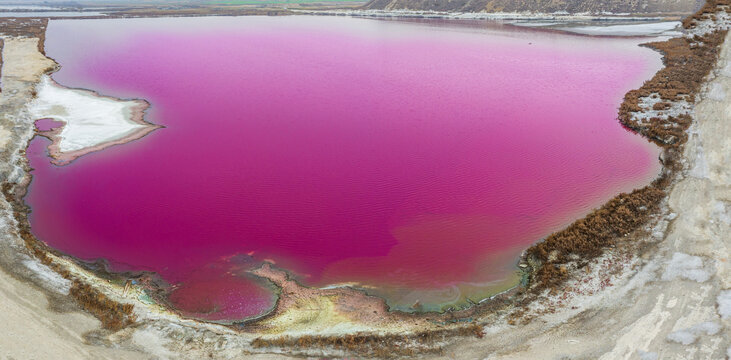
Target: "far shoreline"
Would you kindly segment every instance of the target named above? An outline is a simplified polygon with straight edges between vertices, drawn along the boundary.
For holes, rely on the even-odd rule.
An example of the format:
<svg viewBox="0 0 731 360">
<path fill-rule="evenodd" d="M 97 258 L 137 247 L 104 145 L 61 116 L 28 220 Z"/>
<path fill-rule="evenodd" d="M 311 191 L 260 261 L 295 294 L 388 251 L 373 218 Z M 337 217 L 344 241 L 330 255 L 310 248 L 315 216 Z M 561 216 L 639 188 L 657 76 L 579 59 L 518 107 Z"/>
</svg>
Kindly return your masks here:
<svg viewBox="0 0 731 360">
<path fill-rule="evenodd" d="M 448 313 L 453 312 L 468 311 L 476 304 L 484 304 L 494 298 L 501 298 L 521 291 L 521 280 L 528 277 L 524 270 L 528 267 L 517 267 L 522 258 L 516 256 L 514 270 L 518 274 L 511 278 L 515 281 L 510 281 L 510 285 L 503 279 L 494 281 L 499 285 L 495 286 L 496 291 L 482 291 L 486 296 L 473 300 L 469 298 L 452 307 L 444 306 L 441 311 L 413 309 L 395 308 L 388 305 L 386 300 L 366 288 L 355 286 L 344 291 L 344 286 L 327 287 L 319 290 L 323 293 L 337 293 L 341 296 L 361 299 L 353 302 L 368 302 L 367 299 L 372 298 L 380 299 L 386 302 L 383 306 L 387 312 L 407 315 L 422 314 L 444 316 Z M 274 308 L 269 311 L 246 319 L 236 319 L 216 321 L 212 323 L 234 325 L 247 324 L 263 320 L 274 314 L 276 309 Z M 284 283 L 277 274 L 271 271 L 262 271 L 258 269 L 253 272 L 268 275 L 259 277 L 278 285 Z M 58 146 L 56 142 L 49 147 L 56 159 L 53 164 L 64 165 L 71 161 L 64 161 L 64 154 L 59 155 Z M 647 71 L 646 76 L 632 81 L 640 83 L 650 78 L 663 65 L 659 63 L 657 68 L 653 68 Z M 299 289 L 293 292 L 305 293 L 318 288 L 313 288 L 293 280 Z M 158 303 L 169 307 L 170 312 L 179 312 L 163 297 L 153 297 Z M 95 90 L 77 88 L 69 90 L 81 90 L 90 92 L 96 97 L 118 100 L 112 97 L 101 95 Z M 53 140 L 58 138 L 57 131 L 42 133 L 38 135 L 49 137 Z M 584 216 L 587 211 L 581 210 L 578 215 L 567 221 L 567 225 Z M 287 278 L 295 278 L 286 269 L 278 268 L 274 264 L 269 264 L 278 271 L 287 274 Z M 658 167 L 658 172 L 654 172 L 643 185 L 655 179 L 661 172 Z M 164 289 L 153 287 L 147 290 L 154 294 L 158 294 Z M 91 149 L 79 152 L 79 156 L 96 150 Z M 156 277 L 156 274 L 145 274 L 144 277 Z M 144 282 L 153 284 L 158 282 L 150 280 Z M 110 273 L 107 268 L 104 272 L 107 277 Z M 337 291 L 326 291 L 334 288 L 341 289 Z M 619 97 L 616 102 L 618 107 L 621 102 Z M 117 144 L 114 142 L 100 148 Z M 616 193 L 612 192 L 607 198 L 610 198 Z M 190 317 L 204 322 L 207 320 Z M 354 296 L 350 293 L 359 293 L 359 296 Z M 638 142 L 642 142 L 640 137 L 637 137 Z M 134 99 L 134 101 L 144 101 L 146 100 Z M 542 31 L 533 29 L 529 31 Z M 142 120 L 144 124 L 150 124 Z M 150 128 L 150 132 L 156 128 Z M 142 136 L 146 135 L 146 131 Z"/>
</svg>

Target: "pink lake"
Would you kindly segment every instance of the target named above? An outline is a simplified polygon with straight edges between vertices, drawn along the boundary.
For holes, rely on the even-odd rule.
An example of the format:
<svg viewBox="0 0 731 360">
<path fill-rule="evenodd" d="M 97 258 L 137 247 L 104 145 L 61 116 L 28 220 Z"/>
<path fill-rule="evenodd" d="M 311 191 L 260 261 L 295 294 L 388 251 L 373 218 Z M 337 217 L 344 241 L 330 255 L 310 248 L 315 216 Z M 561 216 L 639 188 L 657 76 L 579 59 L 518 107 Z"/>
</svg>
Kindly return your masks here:
<svg viewBox="0 0 731 360">
<path fill-rule="evenodd" d="M 349 284 L 385 298 L 392 309 L 408 310 L 417 300 L 426 311 L 464 306 L 516 284 L 516 261 L 524 249 L 618 194 L 645 185 L 659 172 L 658 150 L 617 123 L 617 108 L 625 92 L 638 86 L 661 66 L 659 54 L 636 45 L 649 40 L 582 37 L 479 22 L 405 22 L 332 17 L 285 17 L 198 18 L 50 21 L 46 45 L 47 54 L 63 66 L 53 77 L 63 86 L 89 88 L 110 96 L 147 99 L 152 105 L 145 119 L 166 126 L 141 139 L 84 156 L 65 166 L 52 166 L 46 152 L 47 140 L 34 140 L 28 151 L 34 177 L 26 201 L 32 208 L 31 223 L 34 233 L 49 245 L 82 260 L 106 259 L 114 271 L 153 271 L 173 285 L 168 300 L 184 315 L 211 320 L 240 320 L 260 315 L 274 306 L 276 290 L 246 272 L 268 260 L 311 287 Z"/>
</svg>

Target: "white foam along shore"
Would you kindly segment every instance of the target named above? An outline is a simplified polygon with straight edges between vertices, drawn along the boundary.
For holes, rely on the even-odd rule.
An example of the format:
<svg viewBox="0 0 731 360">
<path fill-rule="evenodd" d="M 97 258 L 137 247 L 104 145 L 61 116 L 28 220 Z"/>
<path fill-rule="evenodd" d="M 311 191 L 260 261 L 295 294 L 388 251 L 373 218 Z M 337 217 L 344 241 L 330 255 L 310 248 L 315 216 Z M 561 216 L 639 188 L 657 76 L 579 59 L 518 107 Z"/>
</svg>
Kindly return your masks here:
<svg viewBox="0 0 731 360">
<path fill-rule="evenodd" d="M 679 36 L 682 34 L 681 30 L 681 23 L 678 21 L 643 23 L 631 24 L 612 25 L 598 26 L 584 26 L 562 27 L 558 28 L 561 30 L 587 35 L 600 35 L 623 36 L 648 36 L 652 35 L 659 36 Z"/>
<path fill-rule="evenodd" d="M 144 100 L 124 100 L 103 96 L 88 90 L 66 88 L 53 81 L 49 75 L 44 75 L 36 88 L 37 95 L 29 107 L 30 114 L 35 120 L 48 118 L 65 123 L 61 128 L 40 133 L 54 141 L 48 149 L 56 164 L 65 164 L 87 153 L 100 150 L 110 146 L 125 143 L 139 138 L 160 127 L 149 123 L 143 120 L 145 110 L 150 106 Z"/>
</svg>

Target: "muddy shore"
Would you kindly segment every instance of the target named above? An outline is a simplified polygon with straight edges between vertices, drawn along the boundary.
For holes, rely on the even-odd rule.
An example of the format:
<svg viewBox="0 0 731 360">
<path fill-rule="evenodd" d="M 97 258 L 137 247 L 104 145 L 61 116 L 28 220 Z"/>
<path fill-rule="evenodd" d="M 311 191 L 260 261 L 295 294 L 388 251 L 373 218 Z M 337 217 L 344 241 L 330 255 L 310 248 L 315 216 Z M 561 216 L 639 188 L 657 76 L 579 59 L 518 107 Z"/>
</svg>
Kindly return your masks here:
<svg viewBox="0 0 731 360">
<path fill-rule="evenodd" d="M 2 269 L 13 269 L 12 274 L 0 271 L 0 293 L 15 311 L 0 315 L 0 329 L 27 338 L 37 331 L 58 343 L 71 358 L 126 357 L 172 356 L 179 351 L 186 357 L 215 356 L 223 358 L 257 352 L 340 356 L 349 354 L 386 356 L 436 353 L 435 358 L 474 358 L 494 354 L 522 359 L 546 350 L 540 346 L 573 336 L 580 346 L 570 347 L 553 345 L 555 351 L 591 358 L 612 354 L 608 359 L 637 357 L 637 351 L 688 351 L 664 340 L 669 333 L 707 321 L 729 326 L 717 317 L 714 294 L 730 287 L 728 268 L 728 226 L 729 180 L 723 154 L 729 154 L 727 111 L 723 108 L 730 100 L 716 88 L 729 86 L 724 70 L 729 53 L 725 47 L 720 61 L 710 78 L 702 79 L 693 94 L 696 98 L 679 97 L 663 100 L 695 104 L 694 122 L 677 122 L 680 114 L 653 122 L 670 121 L 680 126 L 674 134 L 690 134 L 665 157 L 674 159 L 667 183 L 661 185 L 662 196 L 652 196 L 655 207 L 646 209 L 641 221 L 620 228 L 585 249 L 576 251 L 572 242 L 565 239 L 529 254 L 523 265 L 535 270 L 531 288 L 520 289 L 469 310 L 438 316 L 408 316 L 385 312 L 378 302 L 363 296 L 364 304 L 372 303 L 378 316 L 363 317 L 347 289 L 323 293 L 288 282 L 280 272 L 263 269 L 260 275 L 287 289 L 290 295 L 274 315 L 240 329 L 180 319 L 158 305 L 141 302 L 143 290 L 112 279 L 101 281 L 85 269 L 47 249 L 30 247 L 37 257 L 40 250 L 49 258 L 40 262 L 28 256 L 28 239 L 23 239 L 23 209 L 19 200 L 20 188 L 9 189 L 2 203 L 4 226 L 0 251 Z M 33 131 L 24 107 L 41 75 L 56 66 L 41 54 L 42 42 L 32 35 L 25 38 L 5 37 L 2 102 L 3 152 L 2 176 L 6 183 L 24 186 L 27 172 L 23 150 Z M 101 296 L 113 303 L 134 304 L 135 324 L 120 330 L 100 330 L 91 316 L 75 311 L 77 305 L 65 295 L 86 282 L 94 287 L 86 293 L 99 305 Z M 664 273 L 675 252 L 701 257 L 701 271 L 714 272 L 703 282 L 650 280 Z M 693 346 L 700 348 L 688 358 L 702 358 L 701 353 L 721 359 L 730 339 L 722 335 L 697 336 Z M 601 345 L 578 333 L 591 329 L 602 335 L 606 319 L 622 319 L 609 326 L 614 330 Z M 694 30 L 700 39 L 726 23 L 718 20 L 725 16 L 715 15 L 716 19 L 704 19 Z M 0 348 L 11 349 L 10 357 L 26 358 L 21 354 L 48 350 L 11 341 Z M 642 342 L 620 336 L 629 329 L 652 339 Z M 47 287 L 45 298 L 25 282 L 33 279 Z M 678 293 L 704 295 L 695 302 L 677 298 Z M 664 318 L 659 330 L 647 332 L 647 322 L 656 323 Z M 720 49 L 723 37 L 717 34 L 713 49 Z M 558 245 L 568 245 L 565 252 L 552 255 Z M 660 317 L 642 321 L 642 312 Z M 718 218 L 711 227 L 703 220 Z M 703 160 L 702 169 L 713 169 L 703 172 L 695 166 Z M 704 241 L 691 241 L 690 237 L 702 237 Z M 508 350 L 513 345 L 523 353 Z M 522 306 L 514 309 L 511 302 L 517 302 Z M 656 291 L 640 290 L 640 285 Z M 650 98 L 657 90 L 643 95 Z M 616 241 L 616 237 L 634 239 Z"/>
</svg>

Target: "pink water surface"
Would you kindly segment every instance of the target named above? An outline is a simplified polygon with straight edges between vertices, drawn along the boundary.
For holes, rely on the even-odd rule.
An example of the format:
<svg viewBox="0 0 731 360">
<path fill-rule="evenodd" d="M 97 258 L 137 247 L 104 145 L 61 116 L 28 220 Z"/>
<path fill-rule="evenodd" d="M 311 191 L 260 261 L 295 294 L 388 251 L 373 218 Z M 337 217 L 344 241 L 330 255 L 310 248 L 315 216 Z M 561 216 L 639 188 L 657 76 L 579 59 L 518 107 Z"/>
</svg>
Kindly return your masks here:
<svg viewBox="0 0 731 360">
<path fill-rule="evenodd" d="M 63 126 L 64 124 L 63 122 L 54 120 L 52 119 L 38 119 L 40 120 L 36 120 L 34 124 L 37 130 L 43 132 L 50 131 L 58 128 Z"/>
<path fill-rule="evenodd" d="M 267 259 L 292 272 L 304 285 L 321 286 L 349 282 L 371 287 L 398 308 L 405 296 L 464 285 L 486 286 L 511 274 L 520 251 L 616 194 L 644 185 L 658 172 L 657 150 L 619 125 L 615 115 L 624 92 L 638 85 L 659 67 L 659 55 L 637 46 L 641 39 L 597 39 L 474 23 L 470 27 L 452 23 L 407 23 L 328 17 L 243 18 L 51 21 L 48 32 L 46 51 L 64 67 L 53 77 L 65 86 L 92 88 L 106 95 L 145 98 L 153 105 L 146 119 L 167 126 L 140 140 L 85 156 L 62 168 L 49 164 L 45 151 L 46 141 L 35 140 L 28 152 L 35 174 L 27 201 L 32 207 L 32 231 L 52 246 L 84 260 L 107 259 L 115 270 L 151 270 L 177 286 L 169 300 L 185 314 L 211 319 L 240 319 L 260 314 L 274 304 L 271 290 L 245 273 Z M 437 296 L 426 303 L 449 303 Z"/>
</svg>

